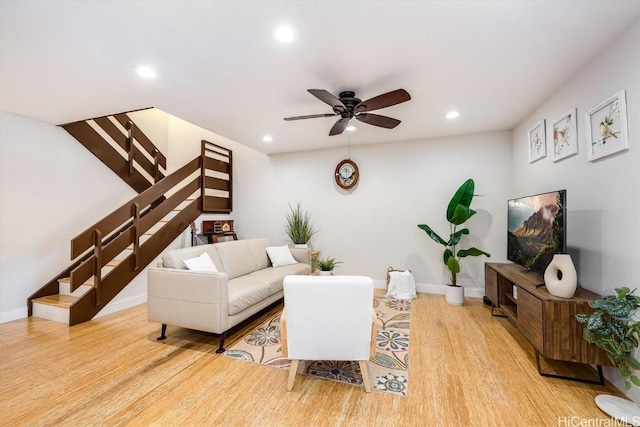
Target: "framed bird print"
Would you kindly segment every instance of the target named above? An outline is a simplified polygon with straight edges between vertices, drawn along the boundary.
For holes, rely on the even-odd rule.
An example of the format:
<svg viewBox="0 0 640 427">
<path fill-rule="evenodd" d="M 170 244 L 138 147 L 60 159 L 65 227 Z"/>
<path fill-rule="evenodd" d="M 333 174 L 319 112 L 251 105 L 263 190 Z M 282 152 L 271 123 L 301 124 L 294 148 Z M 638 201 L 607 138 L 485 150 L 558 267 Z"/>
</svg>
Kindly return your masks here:
<svg viewBox="0 0 640 427">
<path fill-rule="evenodd" d="M 545 120 L 540 120 L 531 127 L 527 132 L 529 148 L 529 162 L 532 163 L 546 156 L 545 127 Z"/>
<path fill-rule="evenodd" d="M 587 156 L 589 161 L 593 161 L 627 149 L 629 148 L 627 115 L 626 104 L 626 95 L 623 89 L 587 112 L 585 116 L 586 122 L 587 140 Z"/>
<path fill-rule="evenodd" d="M 576 108 L 573 108 L 568 111 L 552 122 L 551 129 L 552 133 L 553 155 L 553 160 L 556 161 L 560 160 L 577 153 L 578 152 L 576 120 L 577 120 Z"/>
</svg>

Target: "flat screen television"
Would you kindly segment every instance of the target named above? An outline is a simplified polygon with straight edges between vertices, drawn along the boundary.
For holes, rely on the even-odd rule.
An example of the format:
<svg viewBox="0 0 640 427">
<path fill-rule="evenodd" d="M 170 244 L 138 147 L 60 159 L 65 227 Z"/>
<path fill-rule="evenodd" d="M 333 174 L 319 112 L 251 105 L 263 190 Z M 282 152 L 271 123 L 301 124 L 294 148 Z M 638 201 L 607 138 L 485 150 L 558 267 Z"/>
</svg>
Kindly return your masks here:
<svg viewBox="0 0 640 427">
<path fill-rule="evenodd" d="M 555 254 L 566 253 L 566 190 L 560 190 L 508 200 L 508 226 L 507 259 L 533 271 L 543 274 Z"/>
</svg>

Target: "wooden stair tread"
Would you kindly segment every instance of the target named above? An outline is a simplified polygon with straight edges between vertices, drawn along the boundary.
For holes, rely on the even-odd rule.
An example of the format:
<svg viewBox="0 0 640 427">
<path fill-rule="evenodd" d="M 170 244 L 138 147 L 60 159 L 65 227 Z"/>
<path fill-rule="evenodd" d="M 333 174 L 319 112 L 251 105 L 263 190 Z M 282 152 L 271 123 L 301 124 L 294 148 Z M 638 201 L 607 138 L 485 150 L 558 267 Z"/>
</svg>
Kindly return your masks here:
<svg viewBox="0 0 640 427">
<path fill-rule="evenodd" d="M 87 279 L 81 286 L 87 285 L 88 286 L 92 286 L 94 285 L 94 281 L 92 276 L 91 278 Z M 67 278 L 63 278 L 58 280 L 58 282 L 70 283 L 70 279 L 68 276 Z"/>
<path fill-rule="evenodd" d="M 38 298 L 31 301 L 34 303 L 39 303 L 68 309 L 78 298 L 76 297 L 65 295 L 55 294 L 57 295 L 52 295 Z"/>
</svg>

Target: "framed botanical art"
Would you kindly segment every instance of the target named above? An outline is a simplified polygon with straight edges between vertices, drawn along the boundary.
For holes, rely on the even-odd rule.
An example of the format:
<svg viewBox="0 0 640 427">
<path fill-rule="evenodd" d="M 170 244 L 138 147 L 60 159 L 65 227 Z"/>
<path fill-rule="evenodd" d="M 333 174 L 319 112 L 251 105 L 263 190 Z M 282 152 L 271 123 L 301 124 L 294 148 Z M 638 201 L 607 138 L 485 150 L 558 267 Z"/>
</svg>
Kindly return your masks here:
<svg viewBox="0 0 640 427">
<path fill-rule="evenodd" d="M 540 120 L 531 127 L 527 132 L 529 149 L 529 162 L 532 163 L 546 156 L 545 120 Z"/>
<path fill-rule="evenodd" d="M 577 120 L 576 108 L 573 108 L 568 111 L 552 122 L 553 161 L 557 161 L 577 153 L 578 152 L 576 120 Z"/>
<path fill-rule="evenodd" d="M 626 105 L 626 95 L 624 89 L 601 103 L 587 112 L 585 116 L 586 122 L 587 140 L 587 156 L 589 161 L 596 160 L 629 148 L 628 135 L 628 129 Z"/>
</svg>

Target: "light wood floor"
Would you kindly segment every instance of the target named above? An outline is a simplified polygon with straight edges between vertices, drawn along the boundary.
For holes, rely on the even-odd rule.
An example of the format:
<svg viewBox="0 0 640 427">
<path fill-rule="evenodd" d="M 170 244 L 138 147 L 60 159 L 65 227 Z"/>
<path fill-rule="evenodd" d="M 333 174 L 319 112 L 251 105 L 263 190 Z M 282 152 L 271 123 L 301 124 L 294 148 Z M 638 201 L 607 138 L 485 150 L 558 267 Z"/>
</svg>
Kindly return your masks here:
<svg viewBox="0 0 640 427">
<path fill-rule="evenodd" d="M 284 391 L 288 372 L 215 355 L 217 339 L 210 335 L 169 326 L 167 341 L 156 342 L 160 327 L 146 320 L 146 304 L 72 327 L 45 320 L 31 318 L 0 325 L 0 426 L 62 425 L 66 426 L 115 425 L 199 426 L 206 425 L 243 426 L 524 426 L 599 425 L 606 424 L 558 424 L 562 419 L 594 420 L 607 418 L 595 405 L 593 398 L 600 393 L 621 394 L 611 386 L 598 386 L 538 376 L 532 348 L 505 319 L 491 317 L 490 310 L 477 299 L 468 299 L 463 307 L 448 306 L 441 295 L 420 295 L 412 307 L 408 397 L 398 397 L 376 391 L 366 394 L 362 388 L 304 376 L 297 376 L 293 392 Z M 269 313 L 236 332 L 229 338 L 227 348 L 264 319 Z"/>
</svg>

